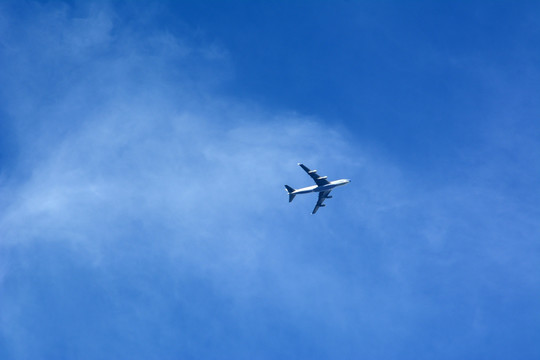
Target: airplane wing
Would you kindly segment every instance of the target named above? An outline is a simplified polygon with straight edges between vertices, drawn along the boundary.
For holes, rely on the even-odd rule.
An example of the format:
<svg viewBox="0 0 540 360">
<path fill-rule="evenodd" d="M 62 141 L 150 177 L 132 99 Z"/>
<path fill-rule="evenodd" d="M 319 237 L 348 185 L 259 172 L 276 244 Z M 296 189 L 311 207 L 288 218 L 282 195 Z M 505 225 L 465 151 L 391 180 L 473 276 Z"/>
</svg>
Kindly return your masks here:
<svg viewBox="0 0 540 360">
<path fill-rule="evenodd" d="M 328 177 L 324 176 L 322 177 L 317 174 L 317 170 L 311 170 L 303 164 L 299 163 L 298 165 L 313 179 L 318 186 L 325 185 L 329 183 L 329 182 L 326 178 Z"/>
<path fill-rule="evenodd" d="M 319 192 L 319 197 L 314 209 L 313 210 L 312 214 L 314 214 L 318 211 L 319 207 L 323 207 L 325 206 L 323 203 L 326 198 L 327 198 L 331 191 L 330 189 L 329 191 L 327 191 Z"/>
</svg>

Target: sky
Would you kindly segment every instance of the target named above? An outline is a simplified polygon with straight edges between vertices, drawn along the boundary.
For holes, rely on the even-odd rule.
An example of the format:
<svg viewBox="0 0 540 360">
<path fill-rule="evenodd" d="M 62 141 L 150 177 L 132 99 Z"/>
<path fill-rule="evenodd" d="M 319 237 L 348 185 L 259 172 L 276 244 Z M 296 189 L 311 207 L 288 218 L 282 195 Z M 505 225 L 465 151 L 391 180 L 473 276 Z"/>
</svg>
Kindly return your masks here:
<svg viewBox="0 0 540 360">
<path fill-rule="evenodd" d="M 481 1 L 227 1 L 7 1 L 0 2 L 0 359 L 14 359 L 538 359 L 540 355 L 540 65 L 540 6 L 539 2 Z M 331 179 L 352 178 L 350 185 L 336 189 L 316 215 L 310 215 L 317 198 L 314 194 L 299 195 L 290 204 L 283 184 L 298 188 L 313 184 L 297 163 L 301 162 Z"/>
</svg>

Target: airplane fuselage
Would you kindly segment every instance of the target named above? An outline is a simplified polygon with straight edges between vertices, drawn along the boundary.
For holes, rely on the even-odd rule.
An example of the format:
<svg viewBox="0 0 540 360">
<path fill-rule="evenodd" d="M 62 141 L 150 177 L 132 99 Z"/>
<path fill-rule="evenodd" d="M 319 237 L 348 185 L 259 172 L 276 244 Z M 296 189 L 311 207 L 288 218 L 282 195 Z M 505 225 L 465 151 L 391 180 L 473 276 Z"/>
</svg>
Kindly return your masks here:
<svg viewBox="0 0 540 360">
<path fill-rule="evenodd" d="M 339 180 L 332 181 L 328 184 L 327 184 L 319 186 L 315 185 L 302 188 L 298 189 L 291 193 L 292 194 L 301 194 L 315 192 L 322 192 L 331 190 L 336 187 L 345 185 L 349 183 L 351 181 L 348 179 L 341 179 Z"/>
</svg>

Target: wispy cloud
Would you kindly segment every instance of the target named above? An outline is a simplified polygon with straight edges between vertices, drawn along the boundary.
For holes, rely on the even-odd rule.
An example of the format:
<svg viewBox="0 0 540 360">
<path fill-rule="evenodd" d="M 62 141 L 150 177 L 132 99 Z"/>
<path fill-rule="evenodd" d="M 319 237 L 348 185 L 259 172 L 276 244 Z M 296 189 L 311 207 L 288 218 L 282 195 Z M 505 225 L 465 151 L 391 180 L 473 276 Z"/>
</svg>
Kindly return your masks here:
<svg viewBox="0 0 540 360">
<path fill-rule="evenodd" d="M 270 109 L 219 94 L 216 84 L 232 77 L 231 54 L 218 46 L 167 32 L 145 31 L 126 25 L 109 6 L 89 6 L 80 15 L 70 6 L 32 5 L 19 25 L 5 9 L 2 36 L 2 105 L 13 126 L 19 153 L 16 164 L 4 167 L 2 178 L 0 224 L 1 259 L 9 259 L 2 268 L 2 332 L 7 353 L 18 359 L 44 354 L 83 357 L 101 353 L 86 338 L 123 357 L 132 345 L 140 356 L 171 357 L 165 350 L 155 350 L 162 342 L 176 354 L 204 358 L 206 343 L 220 349 L 228 342 L 244 343 L 252 335 L 257 345 L 228 349 L 232 357 L 249 354 L 280 355 L 279 344 L 266 343 L 270 335 L 305 340 L 323 353 L 340 347 L 343 355 L 357 354 L 359 344 L 378 343 L 363 354 L 375 357 L 391 357 L 411 341 L 416 330 L 427 332 L 451 305 L 446 298 L 466 297 L 462 329 L 474 323 L 482 329 L 482 299 L 487 288 L 500 297 L 510 284 L 539 292 L 533 264 L 539 258 L 530 234 L 539 234 L 535 209 L 512 197 L 507 189 L 487 186 L 499 163 L 475 170 L 458 181 L 435 183 L 396 165 L 376 150 L 355 142 L 342 128 L 332 128 L 316 119 L 292 112 Z M 353 183 L 341 191 L 317 217 L 309 215 L 315 198 L 299 197 L 289 205 L 282 184 L 300 186 L 309 180 L 295 164 L 300 160 L 331 176 L 353 178 Z M 63 327 L 74 327 L 73 345 L 57 346 L 69 333 Z"/>
</svg>

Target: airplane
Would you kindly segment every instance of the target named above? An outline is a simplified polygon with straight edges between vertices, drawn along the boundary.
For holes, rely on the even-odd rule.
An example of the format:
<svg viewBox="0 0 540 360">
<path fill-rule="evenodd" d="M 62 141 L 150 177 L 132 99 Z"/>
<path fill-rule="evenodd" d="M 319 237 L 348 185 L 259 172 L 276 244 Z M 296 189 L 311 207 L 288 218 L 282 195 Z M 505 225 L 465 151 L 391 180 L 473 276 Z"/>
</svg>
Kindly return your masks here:
<svg viewBox="0 0 540 360">
<path fill-rule="evenodd" d="M 324 200 L 332 198 L 332 196 L 329 196 L 330 192 L 336 187 L 346 185 L 352 181 L 349 179 L 343 179 L 332 181 L 328 181 L 326 176 L 320 176 L 317 174 L 317 170 L 311 170 L 303 164 L 299 163 L 297 164 L 315 181 L 316 185 L 302 188 L 298 189 L 295 189 L 287 185 L 285 185 L 286 190 L 289 195 L 289 202 L 291 202 L 297 194 L 301 194 L 313 192 L 319 192 L 318 200 L 312 212 L 312 215 L 316 213 L 320 207 L 326 206 L 323 204 Z"/>
</svg>

